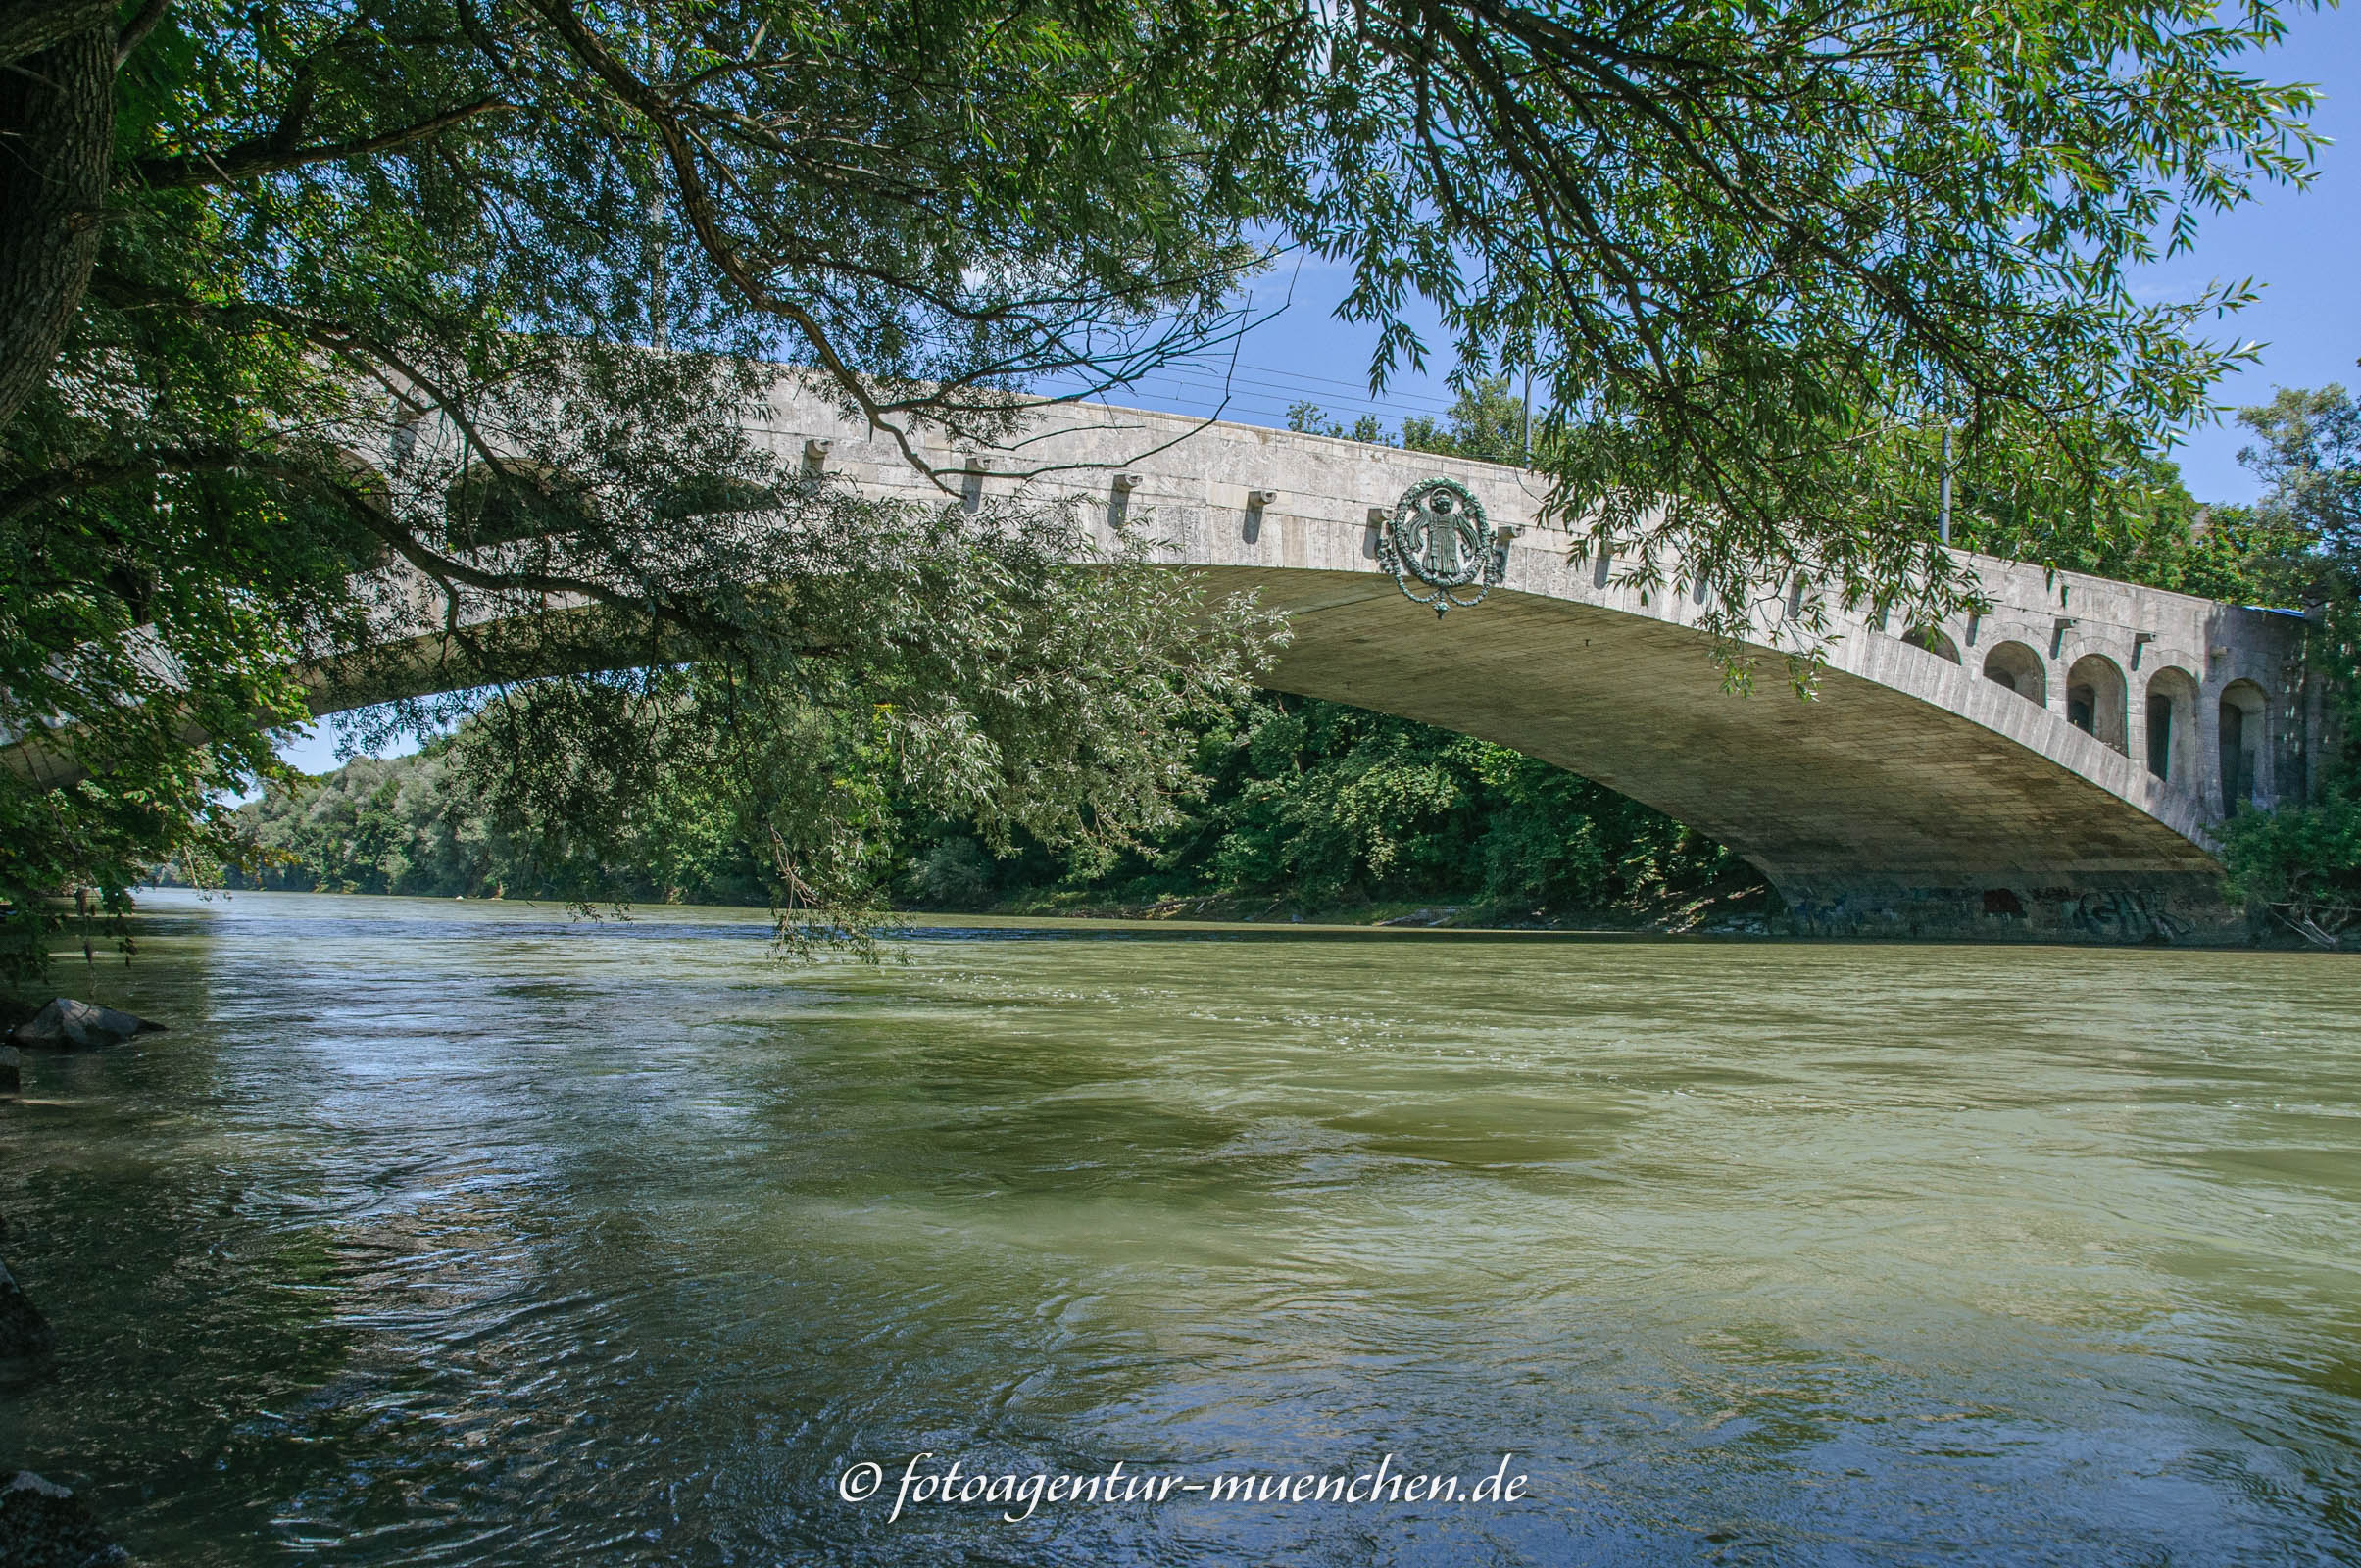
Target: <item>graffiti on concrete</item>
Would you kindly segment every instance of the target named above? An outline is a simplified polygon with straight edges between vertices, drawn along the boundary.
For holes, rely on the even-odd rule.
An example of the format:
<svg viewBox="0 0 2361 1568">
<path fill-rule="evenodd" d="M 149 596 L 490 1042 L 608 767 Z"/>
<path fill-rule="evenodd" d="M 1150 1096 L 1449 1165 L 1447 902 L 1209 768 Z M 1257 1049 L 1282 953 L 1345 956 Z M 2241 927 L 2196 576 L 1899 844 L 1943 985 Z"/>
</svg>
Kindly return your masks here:
<svg viewBox="0 0 2361 1568">
<path fill-rule="evenodd" d="M 2174 942 L 2187 936 L 2192 927 L 2170 913 L 2161 898 L 2142 892 L 2109 891 L 2084 893 L 2063 910 L 2066 923 L 2086 934 L 2109 942 Z"/>
</svg>

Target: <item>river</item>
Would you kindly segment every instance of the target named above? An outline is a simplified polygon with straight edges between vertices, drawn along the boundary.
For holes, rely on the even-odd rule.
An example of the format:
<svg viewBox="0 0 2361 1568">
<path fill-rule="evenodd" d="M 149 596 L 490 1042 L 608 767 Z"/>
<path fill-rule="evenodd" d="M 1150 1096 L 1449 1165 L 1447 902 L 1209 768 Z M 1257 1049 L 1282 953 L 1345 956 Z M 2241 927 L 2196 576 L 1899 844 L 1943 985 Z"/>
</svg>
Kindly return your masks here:
<svg viewBox="0 0 2361 1568">
<path fill-rule="evenodd" d="M 169 1022 L 131 1047 L 32 1060 L 24 1103 L 0 1106 L 0 1252 L 58 1328 L 54 1368 L 0 1387 L 0 1473 L 24 1464 L 72 1484 L 147 1564 L 860 1564 L 2287 1563 L 2361 1561 L 2361 968 L 2306 954 L 1386 937 L 977 922 L 925 935 L 884 966 L 784 964 L 747 911 L 653 909 L 626 923 L 573 923 L 550 906 L 168 891 L 146 896 L 139 957 L 61 969 L 62 986 Z M 951 1503 L 898 1496 L 956 1459 L 963 1477 L 1124 1476 L 1116 1499 Z M 1293 1476 L 1371 1479 L 1378 1496 L 1297 1498 Z M 1454 1477 L 1460 1495 L 1406 1501 L 1402 1474 Z"/>
</svg>

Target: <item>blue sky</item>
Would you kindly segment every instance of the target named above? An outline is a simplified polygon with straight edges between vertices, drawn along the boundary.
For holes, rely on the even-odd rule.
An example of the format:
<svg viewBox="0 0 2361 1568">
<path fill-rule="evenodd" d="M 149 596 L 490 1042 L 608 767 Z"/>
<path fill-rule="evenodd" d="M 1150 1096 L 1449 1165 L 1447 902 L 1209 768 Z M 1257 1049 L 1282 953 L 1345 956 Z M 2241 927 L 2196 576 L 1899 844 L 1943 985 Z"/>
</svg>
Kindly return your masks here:
<svg viewBox="0 0 2361 1568">
<path fill-rule="evenodd" d="M 2262 292 L 2257 304 L 2209 327 L 2207 336 L 2263 342 L 2260 362 L 2223 382 L 2216 399 L 2233 407 L 2268 400 L 2273 387 L 2361 383 L 2361 282 L 2356 281 L 2356 257 L 2361 251 L 2361 15 L 2332 11 L 2297 16 L 2286 45 L 2259 58 L 2255 71 L 2270 80 L 2314 82 L 2324 94 L 2312 122 L 2333 142 L 2319 154 L 2317 177 L 2302 191 L 2269 187 L 2255 203 L 2205 221 L 2195 249 L 2149 268 L 2138 284 L 2144 299 L 2192 297 L 2213 279 L 2254 278 Z M 1336 321 L 1332 313 L 1348 282 L 1342 267 L 1290 264 L 1256 281 L 1253 308 L 1268 317 L 1241 342 L 1233 371 L 1181 371 L 1155 379 L 1118 402 L 1224 416 L 1248 423 L 1282 424 L 1289 403 L 1307 397 L 1347 419 L 1367 411 L 1394 424 L 1406 415 L 1440 413 L 1451 399 L 1441 377 L 1450 365 L 1448 344 L 1437 334 L 1427 375 L 1401 377 L 1382 401 L 1368 396 L 1365 377 L 1374 333 Z M 2204 501 L 2241 501 L 2255 496 L 2254 479 L 2236 461 L 2244 434 L 2227 420 L 2192 432 L 2176 455 L 2191 492 Z M 288 760 L 310 772 L 335 767 L 333 735 L 322 725 L 282 750 Z"/>
<path fill-rule="evenodd" d="M 2361 13 L 2333 11 L 2297 17 L 2287 45 L 2261 57 L 2257 72 L 2269 80 L 2313 82 L 2324 93 L 2312 123 L 2335 143 L 2321 150 L 2316 180 L 2302 191 L 2270 188 L 2256 203 L 2206 222 L 2195 250 L 2151 268 L 2144 281 L 2147 298 L 2186 298 L 2214 278 L 2253 277 L 2262 288 L 2262 300 L 2218 325 L 2219 336 L 2257 339 L 2265 344 L 2259 364 L 2225 380 L 2216 399 L 2236 406 L 2267 401 L 2274 387 L 2361 383 L 2361 291 L 2353 267 L 2361 238 Z M 2244 432 L 2220 426 L 2192 433 L 2179 457 L 2190 490 L 2202 500 L 2250 501 L 2257 491 L 2253 479 L 2235 460 Z"/>
<path fill-rule="evenodd" d="M 2361 226 L 2361 16 L 2333 12 L 2298 15 L 2286 45 L 2257 57 L 2253 70 L 2268 80 L 2313 82 L 2324 94 L 2312 122 L 2335 143 L 2320 152 L 2316 180 L 2302 191 L 2269 186 L 2255 203 L 2204 221 L 2195 249 L 2157 264 L 2135 281 L 2140 298 L 2157 301 L 2194 297 L 2211 281 L 2253 278 L 2262 290 L 2256 305 L 2206 326 L 2204 335 L 2217 341 L 2259 340 L 2265 345 L 2260 362 L 2221 383 L 2216 400 L 2235 407 L 2268 400 L 2273 387 L 2361 381 L 2361 290 L 2354 282 L 2354 262 Z M 1448 343 L 1435 336 L 1440 355 L 1425 377 L 1402 377 L 1381 401 L 1366 394 L 1366 368 L 1374 332 L 1337 322 L 1331 314 L 1349 281 L 1341 266 L 1288 265 L 1256 281 L 1254 305 L 1261 313 L 1285 307 L 1243 340 L 1223 416 L 1243 422 L 1282 424 L 1288 403 L 1308 396 L 1348 419 L 1356 412 L 1377 412 L 1393 424 L 1405 414 L 1438 413 L 1451 402 L 1441 374 L 1450 368 Z M 2177 456 L 2192 492 L 2204 500 L 2252 500 L 2257 486 L 2236 458 L 2246 437 L 2228 418 L 2190 434 Z M 1193 370 L 1157 377 L 1116 401 L 1201 414 L 1222 405 L 1219 370 Z"/>
</svg>

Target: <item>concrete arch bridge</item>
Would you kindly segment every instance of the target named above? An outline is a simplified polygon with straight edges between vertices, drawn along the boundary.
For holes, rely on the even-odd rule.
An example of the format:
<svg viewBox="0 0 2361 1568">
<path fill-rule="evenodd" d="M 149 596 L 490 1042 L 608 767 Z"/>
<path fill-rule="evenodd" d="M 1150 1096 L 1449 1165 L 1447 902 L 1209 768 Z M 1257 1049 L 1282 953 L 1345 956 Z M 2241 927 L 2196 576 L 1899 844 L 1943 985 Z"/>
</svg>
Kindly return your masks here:
<svg viewBox="0 0 2361 1568">
<path fill-rule="evenodd" d="M 1498 743 L 1595 779 L 1719 839 L 1761 870 L 1785 899 L 1793 928 L 1810 934 L 2121 942 L 2247 941 L 2247 915 L 2226 902 L 2206 828 L 2236 805 L 2299 797 L 2319 748 L 2326 705 L 2303 667 L 2301 617 L 1982 557 L 1969 558 L 1994 609 L 1955 625 L 1890 630 L 1858 618 L 1839 619 L 1816 700 L 1799 702 L 1781 685 L 1744 697 L 1726 694 L 1693 595 L 1616 587 L 1606 563 L 1572 564 L 1566 534 L 1539 524 L 1541 481 L 1517 469 L 1272 429 L 1085 406 L 1065 409 L 1021 447 L 1034 487 L 1083 491 L 1092 515 L 1145 522 L 1166 559 L 1289 612 L 1295 639 L 1266 685 L 1413 718 Z M 1412 485 L 1441 475 L 1480 498 L 1492 526 L 1518 529 L 1485 602 L 1442 616 L 1406 599 L 1381 560 L 1379 520 Z M 847 421 L 828 400 L 790 390 L 774 398 L 764 435 L 786 459 L 823 464 L 868 493 L 941 499 L 890 442 Z M 985 458 L 943 452 L 940 466 L 964 472 L 967 503 L 1019 483 Z M 392 694 L 320 690 L 322 713 Z"/>
</svg>

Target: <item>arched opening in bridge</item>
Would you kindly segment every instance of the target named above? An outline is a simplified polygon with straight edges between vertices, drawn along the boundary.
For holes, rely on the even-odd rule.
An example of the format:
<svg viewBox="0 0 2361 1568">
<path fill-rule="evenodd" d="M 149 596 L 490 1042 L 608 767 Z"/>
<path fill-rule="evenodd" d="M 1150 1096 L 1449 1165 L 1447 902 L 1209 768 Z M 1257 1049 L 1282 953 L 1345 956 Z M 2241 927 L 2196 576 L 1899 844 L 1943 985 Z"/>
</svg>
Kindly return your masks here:
<svg viewBox="0 0 2361 1568">
<path fill-rule="evenodd" d="M 588 512 L 577 482 L 557 470 L 523 462 L 504 462 L 498 466 L 479 461 L 467 467 L 446 493 L 447 524 L 452 545 L 460 549 L 482 548 L 533 538 L 557 536 L 577 531 L 588 523 Z"/>
<path fill-rule="evenodd" d="M 2077 660 L 2068 671 L 2067 713 L 2069 722 L 2119 752 L 2128 753 L 2127 684 L 2120 668 L 2104 655 L 2090 654 Z"/>
<path fill-rule="evenodd" d="M 1957 645 L 1945 634 L 1937 627 L 1914 627 L 1903 633 L 1900 641 L 1957 664 L 1963 663 Z"/>
<path fill-rule="evenodd" d="M 2195 775 L 2195 726 L 2197 687 L 2194 677 L 2180 668 L 2168 666 L 2157 670 L 2148 681 L 2145 715 L 2145 748 L 2149 772 L 2158 778 L 2187 787 L 2193 783 Z"/>
<path fill-rule="evenodd" d="M 2220 783 L 2225 815 L 2260 801 L 2260 767 L 2266 736 L 2268 697 L 2253 681 L 2240 680 L 2226 688 L 2220 699 L 2218 720 Z"/>
<path fill-rule="evenodd" d="M 2046 687 L 2045 666 L 2040 655 L 2022 642 L 2004 641 L 1993 646 L 1987 655 L 1984 666 L 1985 677 L 2038 706 L 2046 706 Z"/>
</svg>

